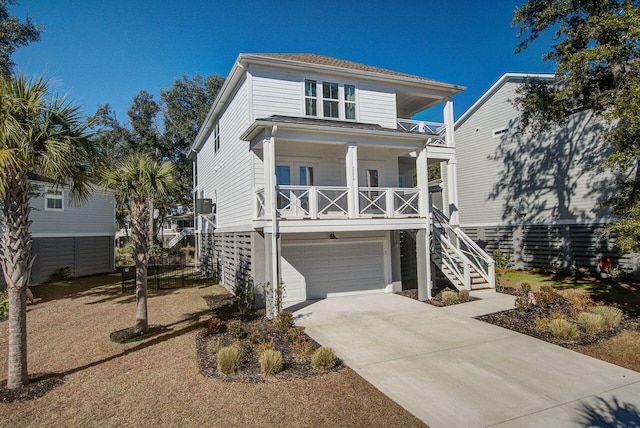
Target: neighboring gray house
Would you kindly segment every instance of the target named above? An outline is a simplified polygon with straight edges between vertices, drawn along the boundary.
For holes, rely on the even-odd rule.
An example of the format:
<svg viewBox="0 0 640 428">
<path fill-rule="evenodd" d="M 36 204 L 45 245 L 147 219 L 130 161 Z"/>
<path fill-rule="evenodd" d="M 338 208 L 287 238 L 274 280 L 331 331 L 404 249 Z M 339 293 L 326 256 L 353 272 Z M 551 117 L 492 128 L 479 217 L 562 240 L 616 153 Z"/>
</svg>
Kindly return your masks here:
<svg viewBox="0 0 640 428">
<path fill-rule="evenodd" d="M 516 135 L 519 114 L 511 101 L 517 97 L 516 89 L 528 77 L 553 80 L 551 73 L 533 75 L 506 73 L 474 104 L 455 122 L 455 131 L 457 146 L 459 207 L 461 227 L 474 239 L 490 251 L 496 248 L 512 255 L 512 264 L 518 268 L 544 268 L 555 267 L 569 270 L 579 267 L 589 268 L 595 274 L 600 256 L 610 256 L 614 264 L 628 271 L 637 269 L 636 256 L 618 254 L 614 249 L 614 237 L 604 235 L 602 227 L 613 220 L 611 212 L 600 204 L 615 190 L 613 176 L 599 165 L 606 155 L 606 148 L 600 141 L 602 125 L 591 112 L 582 112 L 571 117 L 566 125 L 546 134 Z"/>
<path fill-rule="evenodd" d="M 393 291 L 417 286 L 421 300 L 432 297 L 432 265 L 441 268 L 457 287 L 467 289 L 493 286 L 493 262 L 485 253 L 480 254 L 471 240 L 457 235 L 457 206 L 455 184 L 455 144 L 453 130 L 453 96 L 465 88 L 446 83 L 348 61 L 311 54 L 241 54 L 235 62 L 191 149 L 195 174 L 196 230 L 202 267 L 230 289 L 238 279 L 252 277 L 256 284 L 284 283 L 286 304 L 341 295 Z M 448 203 L 444 214 L 437 214 L 437 227 L 432 221 L 433 210 L 426 176 L 429 164 L 441 164 L 450 174 Z M 411 120 L 414 115 L 430 108 L 438 109 L 444 119 L 440 124 Z"/>
<path fill-rule="evenodd" d="M 36 256 L 32 271 L 31 284 L 38 284 L 49 280 L 52 273 L 58 269 L 68 267 L 72 276 L 80 276 L 114 271 L 115 217 L 115 202 L 112 192 L 94 188 L 91 198 L 79 207 L 69 203 L 68 189 L 64 187 L 55 187 L 46 182 L 31 180 L 34 195 L 31 200 L 32 210 L 30 216 L 32 221 L 31 230 L 33 238 L 32 251 Z"/>
</svg>

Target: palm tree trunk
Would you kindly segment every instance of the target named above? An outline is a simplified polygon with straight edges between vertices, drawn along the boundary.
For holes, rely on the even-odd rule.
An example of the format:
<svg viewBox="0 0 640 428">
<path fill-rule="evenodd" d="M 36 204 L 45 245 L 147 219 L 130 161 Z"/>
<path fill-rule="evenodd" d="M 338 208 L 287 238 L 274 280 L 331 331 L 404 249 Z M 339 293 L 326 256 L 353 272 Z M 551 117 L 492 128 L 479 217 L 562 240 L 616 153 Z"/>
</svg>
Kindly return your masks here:
<svg viewBox="0 0 640 428">
<path fill-rule="evenodd" d="M 136 322 L 134 330 L 136 333 L 148 331 L 147 296 L 147 279 L 149 232 L 149 211 L 146 199 L 141 198 L 138 200 L 134 200 L 132 204 L 132 233 L 135 249 L 136 279 Z"/>
<path fill-rule="evenodd" d="M 30 205 L 29 183 L 26 173 L 22 171 L 7 171 L 3 178 L 6 183 L 6 192 L 4 200 L 2 223 L 3 238 L 1 246 L 2 252 L 0 257 L 9 297 L 9 325 L 7 388 L 12 390 L 28 384 L 27 358 L 26 291 L 29 282 L 33 258 L 31 254 L 31 235 L 29 228 L 31 223 L 29 219 Z"/>
</svg>

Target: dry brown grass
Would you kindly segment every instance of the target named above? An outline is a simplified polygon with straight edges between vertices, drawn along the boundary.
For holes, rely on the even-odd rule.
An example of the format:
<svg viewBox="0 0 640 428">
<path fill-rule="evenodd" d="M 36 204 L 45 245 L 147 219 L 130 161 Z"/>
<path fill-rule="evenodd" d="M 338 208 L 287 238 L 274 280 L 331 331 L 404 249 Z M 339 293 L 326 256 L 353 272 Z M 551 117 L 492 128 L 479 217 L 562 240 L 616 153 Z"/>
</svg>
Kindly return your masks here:
<svg viewBox="0 0 640 428">
<path fill-rule="evenodd" d="M 108 275 L 35 287 L 36 304 L 29 306 L 28 317 L 29 369 L 31 373 L 52 373 L 65 375 L 65 383 L 37 400 L 0 405 L 3 415 L 0 421 L 1 426 L 243 426 L 423 426 L 420 422 L 349 369 L 297 381 L 258 384 L 224 383 L 205 378 L 198 371 L 194 335 L 211 314 L 202 296 L 224 292 L 221 287 L 193 288 L 149 293 L 149 321 L 167 326 L 166 332 L 141 342 L 123 345 L 109 342 L 109 332 L 131 326 L 134 321 L 134 297 L 119 294 L 119 275 Z M 0 323 L 0 379 L 6 379 L 7 351 L 7 322 Z"/>
<path fill-rule="evenodd" d="M 577 348 L 576 351 L 626 368 L 640 372 L 640 331 L 624 331 L 619 334 L 607 340 L 585 347 Z"/>
</svg>

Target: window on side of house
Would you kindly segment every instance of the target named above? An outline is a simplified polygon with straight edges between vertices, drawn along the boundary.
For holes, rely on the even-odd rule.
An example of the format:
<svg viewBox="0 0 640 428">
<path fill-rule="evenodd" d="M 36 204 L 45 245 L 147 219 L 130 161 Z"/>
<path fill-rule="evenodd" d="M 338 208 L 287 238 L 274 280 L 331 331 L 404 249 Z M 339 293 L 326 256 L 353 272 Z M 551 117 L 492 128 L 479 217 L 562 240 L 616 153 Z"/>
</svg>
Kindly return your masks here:
<svg viewBox="0 0 640 428">
<path fill-rule="evenodd" d="M 47 188 L 45 196 L 45 210 L 54 211 L 64 211 L 64 193 L 62 189 Z"/>
<path fill-rule="evenodd" d="M 217 152 L 220 148 L 220 141 L 219 124 L 217 121 L 214 127 L 214 152 Z"/>
<path fill-rule="evenodd" d="M 344 85 L 345 114 L 345 119 L 350 120 L 356 120 L 356 104 L 355 85 Z"/>
<path fill-rule="evenodd" d="M 305 114 L 308 116 L 318 116 L 317 107 L 317 83 L 315 80 L 307 79 L 305 81 Z"/>
<path fill-rule="evenodd" d="M 338 83 L 328 82 L 322 82 L 323 112 L 323 116 L 326 118 L 339 118 L 339 87 Z"/>
</svg>

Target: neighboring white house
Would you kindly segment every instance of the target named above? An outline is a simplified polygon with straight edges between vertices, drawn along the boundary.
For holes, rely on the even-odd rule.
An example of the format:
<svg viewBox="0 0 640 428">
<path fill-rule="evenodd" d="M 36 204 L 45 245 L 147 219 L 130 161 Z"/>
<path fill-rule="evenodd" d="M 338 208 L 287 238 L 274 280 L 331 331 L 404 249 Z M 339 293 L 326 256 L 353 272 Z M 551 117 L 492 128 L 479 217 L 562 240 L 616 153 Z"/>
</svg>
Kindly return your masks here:
<svg viewBox="0 0 640 428">
<path fill-rule="evenodd" d="M 31 277 L 31 284 L 37 284 L 50 280 L 52 273 L 59 269 L 68 268 L 70 275 L 74 277 L 114 271 L 115 204 L 112 192 L 95 188 L 88 201 L 79 206 L 69 203 L 69 189 L 62 186 L 57 187 L 43 181 L 31 180 L 32 193 L 30 218 L 32 222 L 30 229 L 33 238 L 32 245 L 32 252 L 35 256 Z"/>
<path fill-rule="evenodd" d="M 599 257 L 609 256 L 615 264 L 628 271 L 638 268 L 636 256 L 618 254 L 614 248 L 615 237 L 604 235 L 602 227 L 613 220 L 612 213 L 601 204 L 614 190 L 614 176 L 602 167 L 601 162 L 606 155 L 607 148 L 600 139 L 603 124 L 590 112 L 577 113 L 563 126 L 544 134 L 527 133 L 519 136 L 516 131 L 520 114 L 511 102 L 519 95 L 515 91 L 528 78 L 554 80 L 552 74 L 524 74 L 506 73 L 455 122 L 460 218 L 461 226 L 471 237 L 489 250 L 498 248 L 503 252 L 511 254 L 513 266 L 520 268 L 559 268 L 567 270 L 583 267 L 596 273 Z"/>
<path fill-rule="evenodd" d="M 457 213 L 455 173 L 456 162 L 452 97 L 465 88 L 424 78 L 324 56 L 309 54 L 242 54 L 237 58 L 192 147 L 195 177 L 196 232 L 201 244 L 199 257 L 204 269 L 230 289 L 238 279 L 252 277 L 256 284 L 283 283 L 287 304 L 339 295 L 376 292 L 388 292 L 417 286 L 421 300 L 431 297 L 433 266 L 441 267 L 458 288 L 493 284 L 493 261 L 456 229 Z M 427 179 L 427 166 L 441 162 L 449 177 L 444 213 L 436 213 L 433 224 Z M 433 106 L 443 112 L 442 124 L 411 120 L 414 115 Z"/>
</svg>

